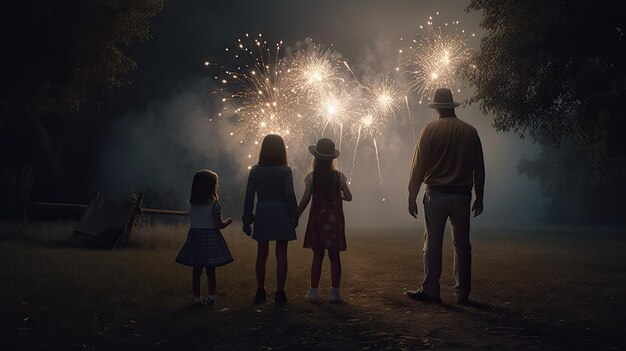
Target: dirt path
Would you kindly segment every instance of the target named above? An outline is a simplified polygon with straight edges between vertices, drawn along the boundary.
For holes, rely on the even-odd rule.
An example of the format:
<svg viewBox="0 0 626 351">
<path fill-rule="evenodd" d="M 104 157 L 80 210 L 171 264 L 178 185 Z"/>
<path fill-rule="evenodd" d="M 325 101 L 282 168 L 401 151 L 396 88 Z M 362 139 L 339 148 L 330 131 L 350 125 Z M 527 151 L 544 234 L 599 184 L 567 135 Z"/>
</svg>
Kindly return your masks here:
<svg viewBox="0 0 626 351">
<path fill-rule="evenodd" d="M 504 350 L 583 349 L 596 348 L 617 349 L 616 342 L 607 340 L 607 335 L 592 334 L 583 326 L 572 327 L 552 323 L 530 312 L 525 314 L 516 312 L 511 308 L 499 308 L 480 302 L 480 298 L 469 306 L 458 305 L 448 296 L 441 305 L 427 304 L 406 298 L 402 293 L 408 289 L 415 289 L 406 285 L 407 277 L 403 277 L 396 273 L 382 270 L 375 261 L 366 255 L 353 255 L 352 260 L 360 267 L 366 267 L 367 274 L 354 275 L 350 278 L 356 282 L 355 286 L 371 286 L 372 293 L 368 294 L 348 288 L 347 303 L 355 302 L 355 308 L 369 317 L 364 327 L 381 337 L 380 342 L 371 345 L 372 349 L 462 349 L 468 348 Z"/>
</svg>

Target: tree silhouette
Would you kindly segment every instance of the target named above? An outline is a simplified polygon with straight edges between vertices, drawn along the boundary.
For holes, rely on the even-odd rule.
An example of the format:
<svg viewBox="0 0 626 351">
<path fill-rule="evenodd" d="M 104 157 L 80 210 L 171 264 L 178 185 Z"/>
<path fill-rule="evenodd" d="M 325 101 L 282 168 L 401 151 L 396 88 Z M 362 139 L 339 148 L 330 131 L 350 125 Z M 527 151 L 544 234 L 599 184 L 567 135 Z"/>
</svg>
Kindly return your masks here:
<svg viewBox="0 0 626 351">
<path fill-rule="evenodd" d="M 112 89 L 128 82 L 126 75 L 137 64 L 124 53 L 127 46 L 150 39 L 150 21 L 162 8 L 163 0 L 21 0 L 7 2 L 2 8 L 2 54 L 0 58 L 0 75 L 2 79 L 0 90 L 0 190 L 3 195 L 0 204 L 1 215 L 17 211 L 31 192 L 29 188 L 38 183 L 47 188 L 60 185 L 59 179 L 75 183 L 84 178 L 79 166 L 64 157 L 68 152 L 77 153 L 77 143 L 83 143 L 82 148 L 94 147 L 87 142 L 101 123 L 87 123 L 78 119 L 85 104 L 104 89 Z"/>
<path fill-rule="evenodd" d="M 56 117 L 79 110 L 82 104 L 93 90 L 99 86 L 114 88 L 126 82 L 123 75 L 135 67 L 135 62 L 124 54 L 124 47 L 131 43 L 149 40 L 150 19 L 156 15 L 162 7 L 163 0 L 70 0 L 58 1 L 36 0 L 21 0 L 7 3 L 2 10 L 6 17 L 3 24 L 3 53 L 0 68 L 3 79 L 0 95 L 1 116 L 5 119 L 27 115 Z"/>
<path fill-rule="evenodd" d="M 469 83 L 477 88 L 470 102 L 479 103 L 484 112 L 493 113 L 493 124 L 496 129 L 535 137 L 544 147 L 544 152 L 533 160 L 525 159 L 520 164 L 520 171 L 534 177 L 545 178 L 542 182 L 544 193 L 552 200 L 553 206 L 567 208 L 565 201 L 586 201 L 584 195 L 600 178 L 611 179 L 623 174 L 626 145 L 623 141 L 626 123 L 622 109 L 626 101 L 626 52 L 624 32 L 626 5 L 623 1 L 611 0 L 600 3 L 588 0 L 576 1 L 545 1 L 537 0 L 521 1 L 472 0 L 467 11 L 483 11 L 481 26 L 487 31 L 473 60 L 476 68 L 466 72 Z M 549 163 L 567 160 L 573 154 L 579 153 L 578 161 L 583 169 L 594 169 L 570 181 L 579 183 L 567 189 L 557 184 L 556 179 L 564 179 L 571 170 Z M 560 152 L 558 147 L 562 141 L 569 144 L 572 140 L 577 147 L 569 145 Z M 568 197 L 565 192 L 576 193 L 581 196 Z"/>
</svg>

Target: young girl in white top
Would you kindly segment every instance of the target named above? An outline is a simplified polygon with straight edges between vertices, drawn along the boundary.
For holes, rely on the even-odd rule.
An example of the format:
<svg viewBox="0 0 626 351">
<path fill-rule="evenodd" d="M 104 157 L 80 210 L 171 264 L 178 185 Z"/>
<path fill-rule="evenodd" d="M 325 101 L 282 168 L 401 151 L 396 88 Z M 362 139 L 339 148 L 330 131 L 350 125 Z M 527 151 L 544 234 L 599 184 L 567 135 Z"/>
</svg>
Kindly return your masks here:
<svg viewBox="0 0 626 351">
<path fill-rule="evenodd" d="M 193 267 L 192 282 L 192 287 L 195 305 L 203 305 L 200 295 L 200 280 L 204 267 L 208 280 L 208 307 L 215 306 L 216 286 L 215 267 L 224 265 L 232 262 L 233 258 L 223 237 L 220 230 L 232 223 L 232 218 L 221 219 L 221 208 L 218 195 L 218 174 L 209 170 L 200 170 L 195 174 L 192 185 L 191 194 L 189 200 L 190 206 L 189 215 L 190 227 L 187 239 L 176 259 L 176 262 Z"/>
</svg>

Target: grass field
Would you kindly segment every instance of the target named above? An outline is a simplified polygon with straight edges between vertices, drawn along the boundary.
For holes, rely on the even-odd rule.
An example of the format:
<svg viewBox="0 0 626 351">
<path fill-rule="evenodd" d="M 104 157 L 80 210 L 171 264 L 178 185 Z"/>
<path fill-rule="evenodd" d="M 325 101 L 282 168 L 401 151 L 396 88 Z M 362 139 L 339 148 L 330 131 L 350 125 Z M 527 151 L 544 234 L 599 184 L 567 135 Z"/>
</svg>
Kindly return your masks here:
<svg viewBox="0 0 626 351">
<path fill-rule="evenodd" d="M 218 306 L 214 310 L 191 308 L 190 269 L 173 262 L 186 236 L 186 227 L 182 225 L 144 225 L 135 232 L 128 249 L 99 251 L 67 247 L 61 243 L 71 225 L 64 224 L 57 228 L 42 226 L 29 228 L 27 238 L 6 237 L 0 240 L 0 337 L 4 350 L 37 349 L 85 350 L 152 349 L 278 350 L 305 349 L 367 350 L 488 348 L 493 349 L 616 349 L 622 346 L 620 331 L 626 326 L 626 304 L 622 299 L 626 289 L 626 232 L 572 229 L 473 230 L 473 306 L 461 306 L 454 303 L 451 289 L 453 285 L 451 240 L 446 240 L 442 286 L 443 305 L 427 305 L 404 298 L 403 291 L 418 287 L 422 276 L 421 229 L 348 229 L 348 250 L 342 255 L 343 269 L 342 292 L 345 304 L 308 304 L 303 299 L 308 287 L 311 252 L 302 248 L 302 234 L 289 248 L 288 305 L 280 308 L 269 302 L 261 307 L 251 304 L 255 289 L 254 266 L 256 245 L 254 241 L 240 233 L 238 224 L 223 231 L 235 258 L 234 263 L 218 269 Z M 267 287 L 270 294 L 275 290 L 274 261 L 270 256 Z M 325 298 L 329 285 L 328 264 L 326 261 L 320 291 Z M 35 240 L 40 230 L 43 240 Z"/>
</svg>

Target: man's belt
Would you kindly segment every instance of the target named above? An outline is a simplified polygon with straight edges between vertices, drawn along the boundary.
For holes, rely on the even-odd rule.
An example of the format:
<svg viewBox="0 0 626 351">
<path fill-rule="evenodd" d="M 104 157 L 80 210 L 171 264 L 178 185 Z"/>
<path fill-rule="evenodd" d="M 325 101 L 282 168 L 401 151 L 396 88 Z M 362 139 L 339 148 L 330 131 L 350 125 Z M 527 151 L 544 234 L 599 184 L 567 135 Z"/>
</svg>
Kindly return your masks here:
<svg viewBox="0 0 626 351">
<path fill-rule="evenodd" d="M 438 186 L 427 185 L 427 191 L 429 192 L 445 194 L 467 195 L 471 195 L 472 185 L 436 185 Z"/>
</svg>

